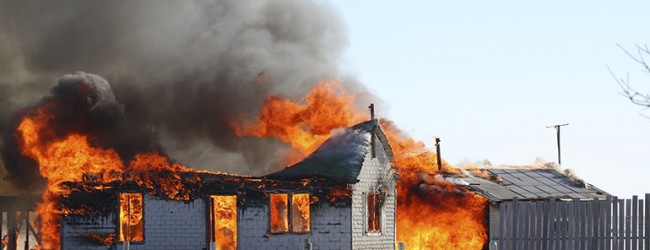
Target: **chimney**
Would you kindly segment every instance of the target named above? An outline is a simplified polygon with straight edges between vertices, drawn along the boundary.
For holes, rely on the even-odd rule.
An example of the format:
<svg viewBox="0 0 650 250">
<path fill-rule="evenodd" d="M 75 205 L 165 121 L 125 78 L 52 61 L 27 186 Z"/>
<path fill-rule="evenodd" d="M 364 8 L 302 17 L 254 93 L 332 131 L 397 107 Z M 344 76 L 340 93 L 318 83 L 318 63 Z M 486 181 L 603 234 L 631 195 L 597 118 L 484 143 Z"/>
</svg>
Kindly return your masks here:
<svg viewBox="0 0 650 250">
<path fill-rule="evenodd" d="M 436 151 L 437 160 L 438 170 L 440 173 L 442 170 L 442 163 L 441 159 L 440 144 L 440 138 L 436 137 L 435 141 Z"/>
<path fill-rule="evenodd" d="M 373 127 L 371 135 L 371 154 L 372 158 L 376 158 L 376 154 L 375 137 L 375 130 L 377 125 L 374 126 L 376 127 Z M 368 108 L 370 109 L 370 116 L 371 120 L 373 120 L 375 119 L 374 108 L 374 103 L 371 103 Z"/>
</svg>

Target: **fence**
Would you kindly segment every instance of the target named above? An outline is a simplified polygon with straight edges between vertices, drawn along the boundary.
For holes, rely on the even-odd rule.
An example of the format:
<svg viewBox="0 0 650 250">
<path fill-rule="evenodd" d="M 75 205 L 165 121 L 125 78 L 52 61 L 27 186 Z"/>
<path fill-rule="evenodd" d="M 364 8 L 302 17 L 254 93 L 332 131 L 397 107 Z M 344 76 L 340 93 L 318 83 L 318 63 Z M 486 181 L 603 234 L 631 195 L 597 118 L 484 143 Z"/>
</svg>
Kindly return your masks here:
<svg viewBox="0 0 650 250">
<path fill-rule="evenodd" d="M 636 196 L 631 199 L 619 199 L 609 196 L 603 200 L 557 200 L 553 199 L 544 201 L 520 201 L 516 199 L 510 202 L 503 202 L 499 204 L 499 227 L 498 238 L 490 243 L 490 249 L 500 249 L 504 250 L 519 249 L 587 250 L 608 249 L 650 250 L 650 206 Z M 650 194 L 645 194 L 645 201 L 650 201 Z"/>
</svg>

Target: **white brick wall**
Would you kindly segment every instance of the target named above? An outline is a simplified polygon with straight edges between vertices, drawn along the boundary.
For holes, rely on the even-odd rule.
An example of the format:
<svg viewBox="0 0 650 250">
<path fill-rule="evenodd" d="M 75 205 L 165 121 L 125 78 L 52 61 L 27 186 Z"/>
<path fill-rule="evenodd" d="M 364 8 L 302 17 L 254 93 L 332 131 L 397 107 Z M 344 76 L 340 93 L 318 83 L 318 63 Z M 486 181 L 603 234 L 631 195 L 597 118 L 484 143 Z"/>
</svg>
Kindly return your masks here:
<svg viewBox="0 0 650 250">
<path fill-rule="evenodd" d="M 313 205 L 311 209 L 312 220 L 311 225 L 313 231 L 309 234 L 268 234 L 269 217 L 268 200 L 257 206 L 251 206 L 238 210 L 239 249 L 305 249 L 305 240 L 310 239 L 313 249 L 350 249 L 352 240 L 351 235 L 351 210 L 349 205 L 334 206 L 326 201 Z M 141 243 L 133 243 L 130 249 L 137 250 L 152 249 L 156 250 L 175 249 L 192 249 L 199 250 L 208 248 L 206 203 L 201 198 L 188 203 L 163 199 L 144 194 L 144 227 L 145 241 Z M 110 248 L 89 240 L 84 235 L 91 233 L 105 235 L 117 232 L 116 225 L 116 215 L 111 215 L 87 221 L 76 220 L 72 217 L 68 217 L 63 220 L 63 249 L 96 250 Z M 121 249 L 121 242 L 116 247 Z"/>
<path fill-rule="evenodd" d="M 279 250 L 290 249 L 305 249 L 305 240 L 310 239 L 313 249 L 321 249 L 325 250 L 334 249 L 351 249 L 350 207 L 335 207 L 326 202 L 322 202 L 311 207 L 311 220 L 312 232 L 309 234 L 296 234 L 292 233 L 278 234 L 268 234 L 269 218 L 268 206 L 264 205 L 256 207 L 249 207 L 239 210 L 239 249 L 275 249 Z"/>
<path fill-rule="evenodd" d="M 382 210 L 381 235 L 370 235 L 366 234 L 366 218 L 365 214 L 366 208 L 366 196 L 368 192 L 375 192 L 379 179 L 386 178 L 387 170 L 390 166 L 382 146 L 378 139 L 375 138 L 376 153 L 376 158 L 372 158 L 372 152 L 367 153 L 359 178 L 359 182 L 353 185 L 352 208 L 353 215 L 352 224 L 352 249 L 395 249 L 395 220 L 396 194 L 394 184 L 390 187 L 383 187 L 387 193 Z"/>
<path fill-rule="evenodd" d="M 165 250 L 166 249 L 175 250 L 190 249 L 194 250 L 207 248 L 207 229 L 206 206 L 203 200 L 198 199 L 188 203 L 163 199 L 144 194 L 144 243 L 133 243 L 130 249 L 134 250 L 155 249 Z M 117 217 L 113 214 L 93 221 L 85 222 L 75 221 L 70 217 L 63 219 L 63 249 L 81 249 L 85 250 L 106 249 L 109 247 L 90 242 L 84 235 L 90 233 L 108 234 L 117 232 L 116 227 Z"/>
</svg>

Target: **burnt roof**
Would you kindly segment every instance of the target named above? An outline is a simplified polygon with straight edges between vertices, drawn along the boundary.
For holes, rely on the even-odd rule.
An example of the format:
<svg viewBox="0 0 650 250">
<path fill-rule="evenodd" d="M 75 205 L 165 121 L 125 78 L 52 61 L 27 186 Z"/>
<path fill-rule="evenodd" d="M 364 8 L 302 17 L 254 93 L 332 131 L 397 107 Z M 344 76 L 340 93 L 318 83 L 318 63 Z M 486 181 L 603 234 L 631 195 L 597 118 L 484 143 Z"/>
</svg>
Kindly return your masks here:
<svg viewBox="0 0 650 250">
<path fill-rule="evenodd" d="M 553 169 L 484 169 L 488 172 L 499 179 L 498 183 L 479 178 L 462 178 L 468 189 L 474 191 L 479 194 L 492 201 L 511 200 L 515 197 L 524 200 L 538 200 L 551 198 L 568 199 L 583 199 L 604 198 L 609 194 L 604 191 L 589 184 L 583 185 L 577 183 L 565 175 Z"/>
<path fill-rule="evenodd" d="M 374 134 L 382 145 L 389 159 L 392 160 L 393 154 L 385 135 L 378 125 L 378 120 L 373 119 L 342 130 L 337 131 L 315 151 L 303 160 L 278 172 L 265 176 L 270 179 L 287 180 L 318 177 L 346 183 L 356 183 L 366 155 L 370 149 L 372 135 Z"/>
</svg>

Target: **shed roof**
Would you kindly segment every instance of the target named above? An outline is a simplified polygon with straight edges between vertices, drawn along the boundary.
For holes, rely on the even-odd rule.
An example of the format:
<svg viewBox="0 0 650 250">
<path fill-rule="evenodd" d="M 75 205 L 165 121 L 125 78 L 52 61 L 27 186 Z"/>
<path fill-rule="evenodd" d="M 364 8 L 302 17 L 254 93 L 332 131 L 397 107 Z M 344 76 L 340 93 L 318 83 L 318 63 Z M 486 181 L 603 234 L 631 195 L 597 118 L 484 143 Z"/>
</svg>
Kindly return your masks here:
<svg viewBox="0 0 650 250">
<path fill-rule="evenodd" d="M 577 183 L 561 173 L 553 169 L 484 169 L 491 174 L 498 177 L 498 183 L 476 177 L 460 178 L 465 182 L 468 189 L 474 191 L 492 201 L 511 200 L 515 197 L 525 200 L 535 200 L 553 198 L 575 199 L 573 198 L 583 199 L 604 198 L 609 194 L 604 191 L 589 184 L 581 185 Z"/>
<path fill-rule="evenodd" d="M 266 178 L 284 180 L 295 180 L 303 178 L 322 177 L 330 180 L 348 183 L 356 183 L 366 155 L 370 149 L 372 134 L 376 135 L 379 141 L 383 145 L 388 157 L 392 159 L 393 154 L 385 136 L 378 125 L 378 120 L 373 119 L 336 132 L 315 151 L 303 160 L 278 172 L 265 176 Z"/>
</svg>

